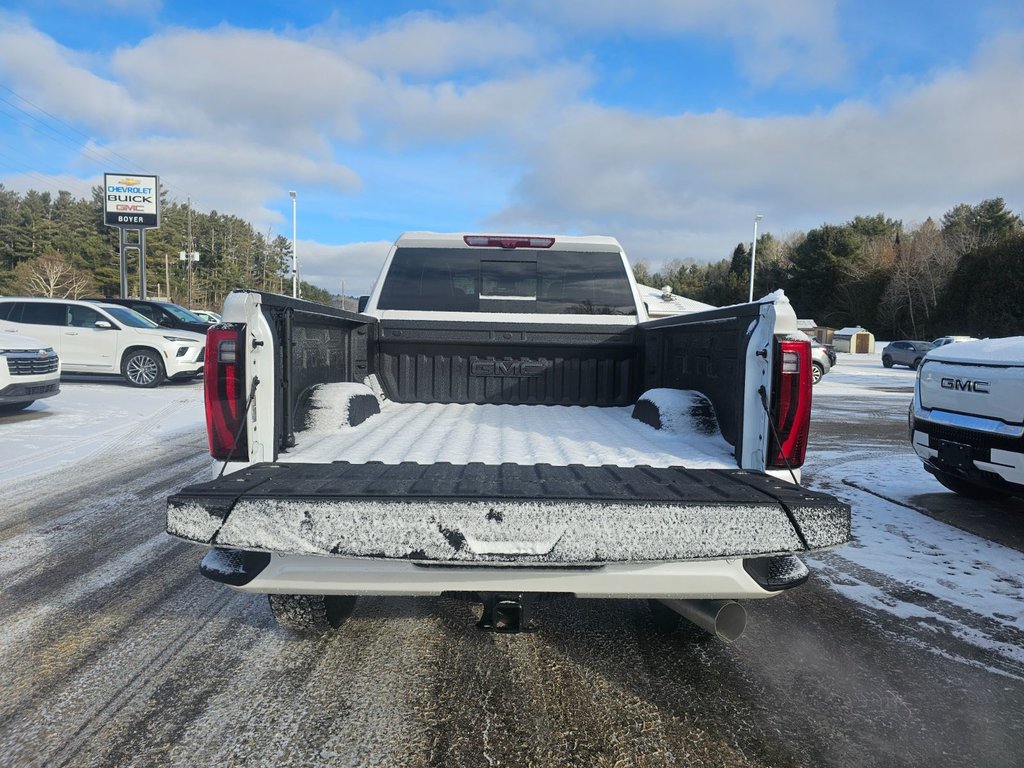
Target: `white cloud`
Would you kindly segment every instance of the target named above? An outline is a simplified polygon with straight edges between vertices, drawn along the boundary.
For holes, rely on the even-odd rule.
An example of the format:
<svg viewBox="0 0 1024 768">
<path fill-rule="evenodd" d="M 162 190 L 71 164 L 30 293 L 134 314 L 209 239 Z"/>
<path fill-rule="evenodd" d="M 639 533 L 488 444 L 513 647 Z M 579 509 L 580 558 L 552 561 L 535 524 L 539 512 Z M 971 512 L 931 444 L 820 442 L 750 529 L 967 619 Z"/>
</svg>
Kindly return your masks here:
<svg viewBox="0 0 1024 768">
<path fill-rule="evenodd" d="M 297 251 L 301 279 L 337 294 L 341 293 L 343 282 L 346 295 L 368 295 L 377 277 L 392 242 L 384 241 L 351 243 L 343 245 L 332 245 L 311 241 L 306 241 L 299 238 Z"/>
<path fill-rule="evenodd" d="M 589 75 L 579 67 L 563 66 L 467 85 L 445 82 L 412 86 L 390 80 L 389 88 L 381 90 L 372 106 L 386 138 L 401 143 L 485 141 L 493 145 L 505 140 L 519 140 L 532 135 L 542 135 L 559 117 L 566 106 L 576 102 L 580 93 L 589 83 Z"/>
<path fill-rule="evenodd" d="M 700 259 L 725 258 L 737 241 L 749 240 L 749 225 L 755 211 L 766 214 L 765 228 L 786 232 L 882 211 L 911 221 L 941 214 L 954 204 L 1003 195 L 1013 207 L 1024 201 L 1024 156 L 1019 151 L 1019 116 L 1024 114 L 1024 36 L 1017 35 L 991 42 L 968 70 L 950 71 L 892 97 L 886 104 L 876 107 L 853 101 L 818 115 L 751 119 L 723 112 L 651 118 L 591 105 L 573 109 L 532 152 L 532 167 L 519 181 L 513 203 L 493 218 L 496 223 L 523 224 L 536 230 L 601 231 L 644 243 L 645 255 L 657 261 L 686 255 Z"/>
<path fill-rule="evenodd" d="M 635 0 L 625 3 L 620 0 L 562 0 L 556 3 L 535 0 L 529 5 L 538 16 L 552 19 L 562 25 L 562 35 L 585 31 L 625 33 L 650 37 L 679 37 L 689 34 L 721 39 L 733 44 L 741 70 L 753 84 L 764 85 L 785 79 L 801 83 L 831 83 L 844 74 L 848 65 L 845 49 L 838 35 L 836 16 L 836 0 L 649 0 Z"/>
<path fill-rule="evenodd" d="M 442 20 L 420 12 L 397 18 L 383 28 L 364 37 L 343 42 L 340 49 L 350 59 L 376 72 L 395 74 L 408 74 L 423 78 L 443 76 L 469 68 L 491 70 L 499 65 L 531 59 L 537 55 L 537 34 L 509 21 L 491 17 L 479 17 L 455 20 Z"/>
<path fill-rule="evenodd" d="M 64 47 L 26 22 L 0 13 L 0 77 L 46 110 L 60 115 L 66 119 L 82 123 L 91 128 L 105 127 L 129 131 L 145 122 L 145 109 L 134 101 L 122 85 L 103 79 L 89 70 L 89 65 L 94 64 L 89 58 Z M 112 113 L 116 113 L 116 120 L 111 120 Z"/>
<path fill-rule="evenodd" d="M 219 133 L 322 149 L 330 139 L 352 140 L 359 137 L 358 109 L 379 85 L 374 76 L 335 53 L 303 41 L 288 39 L 274 34 L 225 27 L 210 31 L 177 30 L 148 38 L 135 47 L 118 50 L 111 66 L 136 100 L 159 105 L 163 128 L 186 133 Z"/>
</svg>

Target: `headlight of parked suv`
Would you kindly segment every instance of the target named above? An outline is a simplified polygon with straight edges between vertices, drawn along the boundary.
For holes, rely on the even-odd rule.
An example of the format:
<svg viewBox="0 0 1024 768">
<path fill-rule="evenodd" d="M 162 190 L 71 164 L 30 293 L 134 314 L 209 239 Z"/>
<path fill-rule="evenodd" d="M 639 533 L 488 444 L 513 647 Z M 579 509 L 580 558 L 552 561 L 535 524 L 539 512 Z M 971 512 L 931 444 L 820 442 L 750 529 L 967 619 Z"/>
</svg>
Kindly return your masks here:
<svg viewBox="0 0 1024 768">
<path fill-rule="evenodd" d="M 162 337 L 166 340 L 173 342 L 177 342 L 200 343 L 195 340 L 190 338 L 177 337 L 173 336 L 166 336 L 166 335 Z"/>
</svg>

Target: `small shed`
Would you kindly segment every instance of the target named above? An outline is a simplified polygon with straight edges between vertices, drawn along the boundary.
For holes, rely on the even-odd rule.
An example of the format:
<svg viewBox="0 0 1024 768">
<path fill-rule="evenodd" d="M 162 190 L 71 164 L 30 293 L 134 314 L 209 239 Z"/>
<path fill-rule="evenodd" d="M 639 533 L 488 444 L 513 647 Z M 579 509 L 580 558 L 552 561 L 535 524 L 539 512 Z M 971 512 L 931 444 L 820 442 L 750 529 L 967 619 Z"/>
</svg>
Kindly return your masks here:
<svg viewBox="0 0 1024 768">
<path fill-rule="evenodd" d="M 812 319 L 803 319 L 797 318 L 797 329 L 814 338 L 822 344 L 832 344 L 835 332 L 835 329 L 827 326 L 820 326 Z"/>
<path fill-rule="evenodd" d="M 833 347 L 838 352 L 850 352 L 858 354 L 866 354 L 874 351 L 875 339 L 871 333 L 861 326 L 841 328 L 833 334 Z"/>
</svg>

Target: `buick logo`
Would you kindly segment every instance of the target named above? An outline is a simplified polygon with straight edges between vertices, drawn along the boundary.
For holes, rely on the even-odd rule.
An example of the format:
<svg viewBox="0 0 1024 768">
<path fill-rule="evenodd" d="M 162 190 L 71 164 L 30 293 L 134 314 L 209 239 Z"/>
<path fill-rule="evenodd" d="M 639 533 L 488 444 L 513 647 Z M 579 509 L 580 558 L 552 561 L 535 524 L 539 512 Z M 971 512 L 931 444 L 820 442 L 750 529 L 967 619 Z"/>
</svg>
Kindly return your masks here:
<svg viewBox="0 0 1024 768">
<path fill-rule="evenodd" d="M 943 389 L 976 393 L 985 394 L 989 393 L 990 382 L 980 380 L 962 379 L 950 377 L 944 377 L 940 379 L 940 385 Z"/>
</svg>

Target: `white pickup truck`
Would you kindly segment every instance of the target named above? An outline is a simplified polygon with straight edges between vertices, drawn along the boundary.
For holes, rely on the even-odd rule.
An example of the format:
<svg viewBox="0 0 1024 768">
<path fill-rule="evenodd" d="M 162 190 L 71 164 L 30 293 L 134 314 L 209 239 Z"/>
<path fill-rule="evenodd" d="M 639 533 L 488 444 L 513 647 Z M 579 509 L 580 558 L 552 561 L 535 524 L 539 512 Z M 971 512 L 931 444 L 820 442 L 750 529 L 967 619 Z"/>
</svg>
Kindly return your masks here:
<svg viewBox="0 0 1024 768">
<path fill-rule="evenodd" d="M 357 314 L 272 294 L 239 291 L 228 296 L 222 322 L 209 330 L 205 382 L 211 454 L 226 463 L 223 477 L 183 489 L 168 500 L 167 532 L 208 546 L 201 573 L 241 591 L 267 594 L 278 622 L 297 629 L 325 629 L 341 623 L 358 595 L 475 595 L 484 605 L 481 627 L 511 632 L 529 626 L 528 598 L 539 593 L 654 599 L 725 638 L 739 636 L 744 616 L 734 598 L 768 598 L 808 578 L 798 554 L 843 545 L 850 536 L 849 506 L 794 483 L 804 458 L 811 404 L 811 361 L 808 341 L 795 338 L 796 316 L 782 292 L 753 303 L 650 321 L 621 247 L 613 238 L 409 233 L 393 245 L 364 313 Z"/>
<path fill-rule="evenodd" d="M 910 430 L 913 447 L 929 472 L 947 488 L 966 497 L 982 499 L 1024 495 L 1024 336 L 949 344 L 935 349 L 926 355 L 918 371 L 914 398 L 910 414 Z"/>
</svg>

